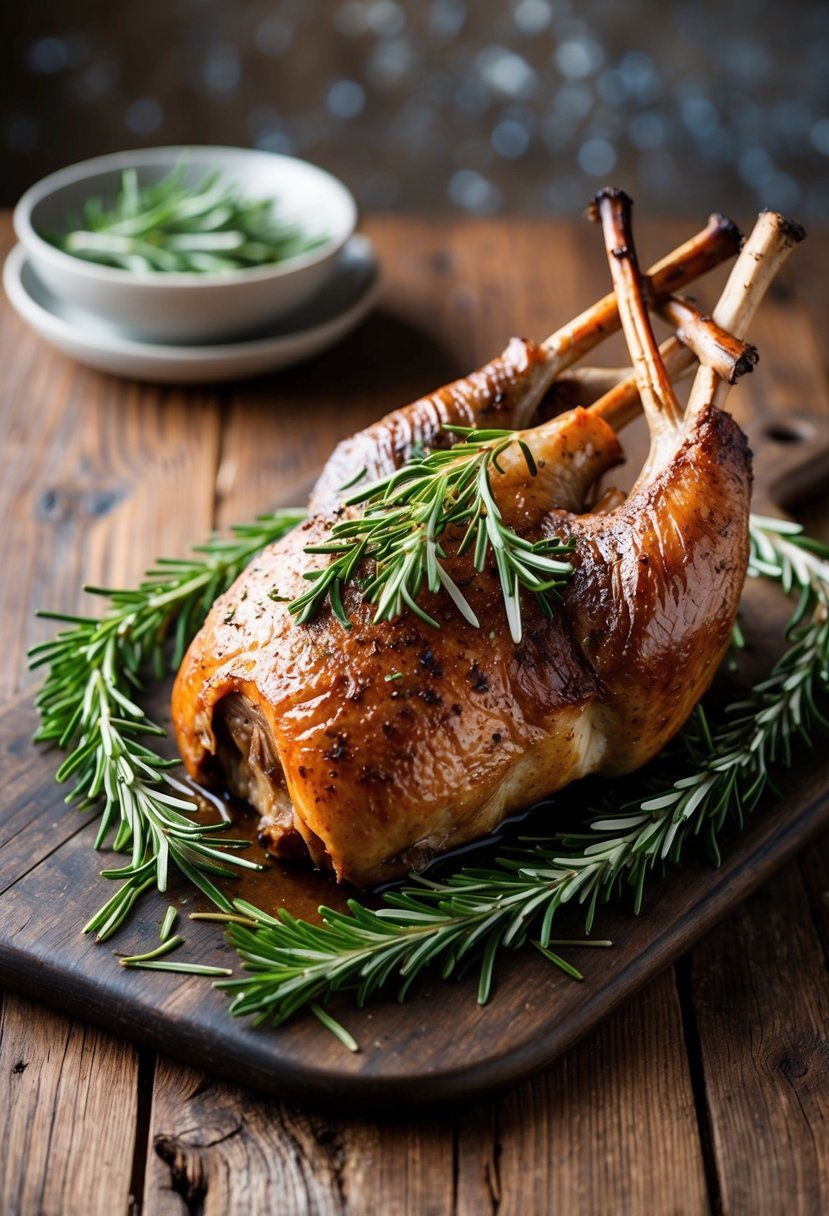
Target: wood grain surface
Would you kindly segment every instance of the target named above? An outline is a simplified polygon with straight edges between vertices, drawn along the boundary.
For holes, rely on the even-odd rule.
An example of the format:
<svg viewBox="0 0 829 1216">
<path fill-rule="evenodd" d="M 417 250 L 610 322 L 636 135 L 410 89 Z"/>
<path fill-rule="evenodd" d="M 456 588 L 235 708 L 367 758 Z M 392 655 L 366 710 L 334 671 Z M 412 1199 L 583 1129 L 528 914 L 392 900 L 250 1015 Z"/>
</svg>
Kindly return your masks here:
<svg viewBox="0 0 829 1216">
<path fill-rule="evenodd" d="M 432 1212 L 623 1211 L 823 1212 L 827 1206 L 825 943 L 829 855 L 821 842 L 759 893 L 701 944 L 544 1073 L 492 1100 L 430 1118 L 364 1119 L 277 1104 L 143 1051 L 14 995 L 2 1005 L 0 1132 L 4 1143 L 23 1147 L 4 1157 L 0 1211 L 136 1211 Z M 141 387 L 94 375 L 51 353 L 5 312 L 0 322 L 3 347 L 2 436 L 4 467 L 0 496 L 8 525 L 0 536 L 0 606 L 7 652 L 0 687 L 8 697 L 27 684 L 24 648 L 49 630 L 30 616 L 35 605 L 81 607 L 81 580 L 132 581 L 158 552 L 176 552 L 214 525 L 246 517 L 276 501 L 299 500 L 333 442 L 363 422 L 489 357 L 512 331 L 540 336 L 605 288 L 605 267 L 589 232 L 548 223 L 449 223 L 396 218 L 370 224 L 387 275 L 382 310 L 341 347 L 304 369 L 213 393 Z M 753 330 L 764 360 L 749 385 L 752 405 L 778 402 L 827 414 L 826 354 L 819 337 L 826 312 L 827 241 L 814 238 Z M 657 255 L 694 225 L 643 225 L 643 256 Z M 37 914 L 50 924 L 69 913 L 60 888 Z M 818 503 L 806 515 L 811 527 L 827 529 L 829 511 Z M 756 1171 L 757 1140 L 770 1155 L 766 1169 Z M 84 1052 L 102 1080 L 99 1091 L 83 1066 Z M 778 469 L 797 442 L 779 444 Z M 61 1143 L 43 1151 L 51 1126 Z"/>
</svg>

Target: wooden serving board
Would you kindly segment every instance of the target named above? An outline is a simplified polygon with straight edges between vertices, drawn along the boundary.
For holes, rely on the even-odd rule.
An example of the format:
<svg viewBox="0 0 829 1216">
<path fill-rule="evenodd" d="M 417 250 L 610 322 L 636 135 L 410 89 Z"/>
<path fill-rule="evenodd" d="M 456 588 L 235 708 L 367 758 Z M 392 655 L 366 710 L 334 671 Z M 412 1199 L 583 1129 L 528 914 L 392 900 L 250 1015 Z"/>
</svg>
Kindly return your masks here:
<svg viewBox="0 0 829 1216">
<path fill-rule="evenodd" d="M 352 1056 L 309 1016 L 275 1031 L 228 1017 L 228 999 L 203 978 L 121 969 L 115 956 L 154 946 L 166 899 L 147 895 L 134 921 L 110 942 L 99 946 L 79 929 L 112 890 L 97 874 L 111 859 L 91 849 L 97 825 L 65 806 L 53 779 L 58 759 L 30 744 L 36 716 L 27 694 L 0 710 L 0 983 L 266 1094 L 355 1109 L 389 1110 L 469 1097 L 518 1080 L 564 1051 L 682 952 L 796 852 L 829 819 L 829 749 L 806 754 L 780 800 L 759 810 L 750 829 L 730 842 L 716 871 L 701 858 L 648 884 L 643 914 L 635 919 L 622 904 L 602 910 L 596 932 L 615 941 L 613 950 L 568 950 L 586 981 L 572 981 L 531 950 L 501 956 L 493 1000 L 483 1009 L 475 1004 L 475 979 L 449 984 L 425 978 L 403 1007 L 387 997 L 358 1012 L 343 1002 L 334 1010 L 363 1046 Z M 410 226 L 404 241 L 394 227 L 374 221 L 387 275 L 385 306 L 342 350 L 279 379 L 211 395 L 146 389 L 80 372 L 15 334 L 15 360 L 8 393 L 9 486 L 39 523 L 22 538 L 10 505 L 2 620 L 19 645 L 36 604 L 77 609 L 77 588 L 86 579 L 128 584 L 155 552 L 178 552 L 214 525 L 251 516 L 274 499 L 299 502 L 308 478 L 339 436 L 494 354 L 508 329 L 539 336 L 551 320 L 551 295 L 557 295 L 561 321 L 607 288 L 602 250 L 552 226 Z M 765 305 L 754 331 L 762 353 L 761 369 L 731 398 L 756 453 L 755 508 L 770 511 L 827 489 L 829 407 L 823 363 L 800 302 L 780 290 Z M 186 943 L 175 958 L 226 965 L 235 959 L 215 925 L 185 920 L 193 895 L 175 888 Z M 786 607 L 773 594 L 752 601 L 751 618 L 760 666 Z M 689 234 L 684 224 L 653 241 L 655 256 Z M 577 909 L 559 922 L 561 937 L 582 936 Z M 312 879 L 304 901 L 334 898 L 330 888 Z M 14 653 L 3 678 L 5 688 L 16 684 Z M 624 437 L 634 469 L 643 449 Z M 535 273 L 542 253 L 556 277 Z M 32 397 L 41 412 L 30 416 L 24 405 Z M 180 486 L 186 486 L 187 511 L 181 511 Z"/>
<path fill-rule="evenodd" d="M 484 1009 L 475 1004 L 475 978 L 449 983 L 425 978 L 402 1007 L 388 996 L 360 1012 L 341 1002 L 334 1010 L 361 1044 L 360 1054 L 350 1054 L 310 1016 L 278 1029 L 251 1026 L 228 1015 L 228 999 L 204 978 L 122 969 L 115 956 L 153 947 L 165 906 L 171 899 L 181 907 L 181 928 L 187 942 L 175 958 L 230 966 L 236 959 L 215 924 L 185 920 L 194 905 L 192 893 L 175 887 L 167 900 L 152 892 L 130 925 L 102 946 L 79 930 L 109 891 L 97 874 L 106 860 L 92 849 L 96 822 L 65 807 L 53 777 L 57 760 L 30 744 L 36 721 L 31 697 L 23 697 L 0 713 L 0 745 L 4 774 L 0 820 L 0 981 L 93 1022 L 270 1095 L 351 1108 L 395 1110 L 402 1100 L 409 1106 L 466 1098 L 520 1079 L 566 1050 L 644 983 L 669 964 L 783 864 L 829 820 L 829 756 L 811 757 L 788 776 L 782 798 L 758 811 L 751 828 L 728 843 L 722 866 L 713 870 L 702 857 L 648 885 L 644 909 L 637 919 L 621 904 L 601 911 L 598 932 L 615 943 L 612 950 L 570 948 L 566 953 L 586 976 L 582 984 L 571 980 L 531 950 L 502 953 L 495 996 Z M 759 398 L 749 425 L 760 477 L 754 503 L 764 509 L 825 484 L 829 448 L 824 416 L 771 416 Z M 745 627 L 755 643 L 755 664 L 766 665 L 788 607 L 772 590 L 757 587 L 747 598 Z M 307 900 L 332 902 L 333 892 L 313 877 L 297 880 Z M 568 910 L 556 931 L 566 938 L 583 935 L 579 910 Z M 783 428 L 810 428 L 808 445 L 779 440 Z M 253 896 L 243 882 L 238 893 Z"/>
<path fill-rule="evenodd" d="M 584 983 L 573 982 L 531 950 L 502 954 L 494 997 L 486 1007 L 476 1006 L 474 979 L 449 983 L 425 979 L 403 1006 L 386 997 L 357 1012 L 342 1002 L 335 1011 L 361 1044 L 360 1054 L 349 1054 L 310 1016 L 278 1029 L 252 1027 L 227 1015 L 228 1000 L 204 978 L 121 969 L 115 954 L 152 948 L 167 901 L 151 893 L 133 922 L 104 946 L 81 934 L 80 927 L 106 894 L 98 874 L 103 858 L 92 849 L 96 825 L 63 805 L 53 780 L 54 765 L 30 746 L 35 720 L 30 700 L 9 707 L 0 719 L 5 795 L 0 827 L 0 981 L 90 1021 L 230 1079 L 278 1097 L 365 1109 L 386 1109 L 470 1097 L 524 1077 L 571 1046 L 645 982 L 669 964 L 799 850 L 829 819 L 829 762 L 799 773 L 779 802 L 758 812 L 752 829 L 732 841 L 718 870 L 698 860 L 651 884 L 639 918 L 614 905 L 601 911 L 598 931 L 615 943 L 610 950 L 570 949 L 564 952 L 585 974 Z M 235 960 L 215 924 L 185 920 L 192 901 L 176 887 L 170 896 L 182 909 L 181 930 L 187 941 L 175 958 L 227 966 Z M 561 935 L 582 935 L 577 911 L 561 919 Z"/>
</svg>

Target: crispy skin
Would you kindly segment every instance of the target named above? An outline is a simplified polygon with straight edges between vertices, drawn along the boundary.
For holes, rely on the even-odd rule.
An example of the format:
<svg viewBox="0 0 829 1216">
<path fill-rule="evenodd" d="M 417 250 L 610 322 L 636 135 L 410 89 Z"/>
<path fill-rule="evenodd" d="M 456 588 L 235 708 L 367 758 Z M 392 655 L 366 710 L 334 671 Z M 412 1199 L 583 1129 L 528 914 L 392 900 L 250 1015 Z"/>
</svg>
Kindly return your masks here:
<svg viewBox="0 0 829 1216">
<path fill-rule="evenodd" d="M 303 547 L 323 539 L 335 517 L 336 488 L 365 466 L 373 479 L 403 462 L 415 441 L 430 445 L 444 421 L 495 426 L 501 402 L 535 392 L 538 350 L 515 340 L 501 361 L 377 423 L 336 450 L 311 500 L 317 514 L 260 556 L 216 604 L 182 664 L 173 693 L 173 721 L 187 770 L 200 781 L 227 783 L 263 813 L 263 833 L 275 851 L 295 852 L 298 832 L 315 862 L 360 885 L 380 882 L 495 827 L 506 815 L 588 773 L 624 773 L 642 765 L 675 733 L 709 683 L 727 646 L 746 569 L 750 457 L 743 435 L 730 417 L 712 406 L 701 414 L 669 464 L 632 498 L 608 514 L 582 513 L 594 480 L 621 457 L 617 438 L 604 422 L 583 410 L 574 410 L 530 439 L 541 473 L 531 479 L 516 449 L 510 449 L 493 487 L 510 524 L 527 535 L 568 535 L 575 541 L 574 574 L 551 621 L 528 602 L 521 645 L 511 642 L 494 569 L 472 578 L 468 558 L 456 559 L 452 570 L 483 625 L 475 631 L 444 597 L 424 597 L 423 606 L 442 623 L 438 632 L 411 616 L 377 625 L 354 589 L 345 598 L 353 629 L 345 631 L 327 609 L 301 627 L 269 592 L 292 598 L 307 586 L 301 578 L 310 563 Z M 496 424 L 509 426 L 507 406 Z"/>
</svg>

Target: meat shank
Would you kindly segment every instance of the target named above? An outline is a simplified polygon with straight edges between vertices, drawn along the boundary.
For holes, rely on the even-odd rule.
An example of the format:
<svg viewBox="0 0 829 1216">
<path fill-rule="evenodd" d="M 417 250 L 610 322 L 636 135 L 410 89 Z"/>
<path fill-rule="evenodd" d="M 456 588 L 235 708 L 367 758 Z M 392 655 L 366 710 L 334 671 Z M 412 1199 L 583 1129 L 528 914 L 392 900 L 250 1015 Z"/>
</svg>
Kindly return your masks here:
<svg viewBox="0 0 829 1216">
<path fill-rule="evenodd" d="M 724 383 L 706 367 L 700 368 L 685 413 L 679 407 L 648 320 L 656 275 L 644 280 L 636 264 L 625 197 L 606 191 L 598 200 L 615 288 L 603 331 L 619 316 L 631 351 L 635 376 L 594 403 L 532 426 L 545 391 L 599 337 L 584 325 L 570 346 L 555 337 L 542 345 L 514 338 L 503 355 L 478 372 L 388 416 L 338 447 L 319 479 L 305 523 L 259 555 L 214 606 L 181 665 L 173 692 L 173 718 L 181 756 L 196 781 L 228 788 L 260 811 L 262 838 L 278 856 L 303 855 L 359 886 L 380 883 L 495 828 L 506 816 L 588 774 L 621 775 L 644 765 L 677 732 L 711 681 L 729 643 L 746 571 L 752 461 L 744 435 L 722 407 Z M 532 476 L 516 442 L 506 451 L 491 484 L 509 526 L 527 537 L 558 536 L 573 540 L 573 572 L 549 620 L 531 600 L 525 601 L 523 639 L 511 641 L 495 567 L 475 575 L 468 555 L 447 562 L 483 627 L 472 628 L 445 595 L 423 595 L 423 608 L 441 623 L 437 631 L 412 614 L 378 624 L 355 586 L 343 598 L 352 627 L 345 630 L 326 606 L 311 622 L 299 626 L 285 603 L 307 590 L 308 545 L 323 543 L 343 509 L 338 488 L 365 468 L 367 478 L 381 477 L 404 462 L 414 447 L 448 442 L 442 427 L 449 424 L 520 427 L 540 469 Z M 776 216 L 743 249 L 713 320 L 739 339 L 772 271 L 795 239 Z M 592 505 L 599 478 L 623 458 L 614 422 L 630 414 L 631 400 L 641 403 L 651 431 L 651 454 L 632 493 L 616 506 Z"/>
</svg>

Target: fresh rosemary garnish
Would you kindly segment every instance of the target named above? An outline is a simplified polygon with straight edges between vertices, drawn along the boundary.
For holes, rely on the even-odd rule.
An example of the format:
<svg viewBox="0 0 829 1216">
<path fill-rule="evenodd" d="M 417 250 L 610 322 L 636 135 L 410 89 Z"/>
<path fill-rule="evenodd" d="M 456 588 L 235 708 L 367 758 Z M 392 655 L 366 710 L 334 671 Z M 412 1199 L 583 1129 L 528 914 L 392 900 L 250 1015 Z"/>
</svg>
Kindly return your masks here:
<svg viewBox="0 0 829 1216">
<path fill-rule="evenodd" d="M 802 535 L 798 525 L 752 516 L 749 576 L 770 578 L 800 598 L 787 631 L 789 646 L 766 679 L 726 710 L 722 723 L 712 726 L 701 707 L 670 750 L 661 779 L 652 776 L 644 793 L 614 812 L 595 811 L 586 833 L 523 842 L 486 869 L 464 869 L 440 881 L 414 873 L 404 887 L 384 893 L 382 907 L 372 910 L 350 900 L 350 915 L 322 907 L 319 926 L 299 920 L 283 910 L 274 918 L 239 900 L 227 934 L 250 974 L 218 984 L 233 993 L 231 1012 L 279 1024 L 306 1006 L 323 1004 L 340 991 L 349 990 L 360 1006 L 375 991 L 393 984 L 401 1000 L 424 968 L 437 966 L 445 979 L 471 961 L 480 961 L 478 1001 L 488 1000 L 498 950 L 530 943 L 571 974 L 570 965 L 550 951 L 552 926 L 558 909 L 574 900 L 586 905 L 586 933 L 592 930 L 597 906 L 631 887 L 638 913 L 647 874 L 669 862 L 678 863 L 689 840 L 702 835 L 715 862 L 719 860 L 718 836 L 728 821 L 740 828 L 770 783 L 769 765 L 790 763 L 792 741 L 829 728 L 821 703 L 829 681 L 829 548 Z"/>
<path fill-rule="evenodd" d="M 322 908 L 321 925 L 306 923 L 283 911 L 275 918 L 241 900 L 228 901 L 209 876 L 233 874 L 228 863 L 246 864 L 231 852 L 244 842 L 212 837 L 227 825 L 193 823 L 194 804 L 169 794 L 168 764 L 141 740 L 162 733 L 131 700 L 130 690 L 148 664 L 159 674 L 174 665 L 215 598 L 260 549 L 301 521 L 302 512 L 279 512 L 202 547 L 193 559 L 158 563 L 138 590 L 105 592 L 112 604 L 101 620 L 57 616 L 72 626 L 33 650 L 33 665 L 49 663 L 50 673 L 38 699 L 43 724 L 37 736 L 72 751 L 57 776 L 77 780 L 68 798 L 86 809 L 105 802 L 97 846 L 116 823 L 114 848 L 134 851 L 130 866 L 103 873 L 125 881 L 87 927 L 104 939 L 122 924 L 141 892 L 155 885 L 163 890 L 170 860 L 222 910 L 196 916 L 222 920 L 249 974 L 220 984 L 233 992 L 232 1012 L 279 1023 L 306 1006 L 353 1051 L 355 1041 L 322 1007 L 336 992 L 349 991 L 360 1002 L 393 983 L 401 999 L 424 968 L 437 965 L 445 978 L 476 962 L 480 967 L 478 1000 L 489 999 L 498 950 L 529 943 L 570 975 L 580 976 L 551 946 L 607 943 L 555 942 L 551 930 L 558 909 L 573 901 L 585 904 L 587 933 L 591 931 L 598 906 L 630 887 L 637 912 L 648 873 L 680 858 L 693 837 L 704 837 L 714 861 L 719 861 L 719 835 L 728 822 L 740 827 L 770 784 L 769 765 L 790 763 L 792 741 L 829 728 L 822 702 L 829 684 L 829 548 L 804 536 L 796 524 L 752 516 L 749 576 L 771 579 L 799 600 L 786 634 L 789 645 L 771 672 L 713 726 L 700 707 L 639 796 L 615 811 L 596 810 L 585 833 L 523 842 L 485 869 L 465 869 L 440 880 L 422 874 L 383 896 L 383 906 L 373 911 L 351 900 L 350 915 Z M 189 974 L 227 975 L 226 969 L 163 960 L 173 937 L 146 956 L 132 956 L 124 965 Z M 163 928 L 173 930 L 169 910 Z"/>
<path fill-rule="evenodd" d="M 273 199 L 245 200 L 235 182 L 223 182 L 218 170 L 207 174 L 196 186 L 187 186 L 185 166 L 181 165 L 155 184 L 139 187 L 135 169 L 122 172 L 121 187 L 113 207 L 107 210 L 99 198 L 89 198 L 84 207 L 83 226 L 51 238 L 61 250 L 89 261 L 131 271 L 174 272 L 224 272 L 276 263 L 310 251 L 324 242 L 326 236 L 311 232 L 303 222 L 282 220 L 275 216 Z"/>
<path fill-rule="evenodd" d="M 186 646 L 212 604 L 263 547 L 286 533 L 305 517 L 301 511 L 280 511 L 234 530 L 232 538 L 213 537 L 190 558 L 159 561 L 136 591 L 86 589 L 108 598 L 111 604 L 101 619 L 46 613 L 41 614 L 71 626 L 30 651 L 31 666 L 49 665 L 48 676 L 36 699 L 42 723 L 35 739 L 53 743 L 70 753 L 56 774 L 57 781 L 75 780 L 67 800 L 85 811 L 104 806 L 95 846 L 100 848 L 114 828 L 113 850 L 132 852 L 127 866 L 101 871 L 105 877 L 121 880 L 121 885 L 85 927 L 104 941 L 123 923 L 141 893 L 151 887 L 166 890 L 169 865 L 174 865 L 220 908 L 230 912 L 230 905 L 212 878 L 234 875 L 233 867 L 259 868 L 236 853 L 250 842 L 225 837 L 227 823 L 196 823 L 191 816 L 199 809 L 184 786 L 167 773 L 180 762 L 162 759 L 147 743 L 164 733 L 133 700 L 145 669 L 152 668 L 158 676 L 178 666 Z"/>
<path fill-rule="evenodd" d="M 334 523 L 329 541 L 306 547 L 305 553 L 330 556 L 329 565 L 305 574 L 312 587 L 288 606 L 301 624 L 314 617 L 327 598 L 335 615 L 346 628 L 351 626 L 341 598 L 345 585 L 354 581 L 364 562 L 370 559 L 374 566 L 361 590 L 362 598 L 375 606 L 374 620 L 390 620 L 410 610 L 433 628 L 440 624 L 417 603 L 424 586 L 433 594 L 444 589 L 465 619 L 475 628 L 481 627 L 475 612 L 446 568 L 447 550 L 442 543 L 451 528 L 458 537 L 450 543 L 452 557 L 473 550 L 475 571 L 482 571 L 490 554 L 494 556 L 512 639 L 518 644 L 522 635 L 521 591 L 532 593 L 546 616 L 572 568 L 566 557 L 572 546 L 556 537 L 532 541 L 520 536 L 505 524 L 492 492 L 492 472 L 504 473 L 497 460 L 509 446 L 518 442 L 532 476 L 538 472 L 530 448 L 510 430 L 484 430 L 445 425 L 444 429 L 463 438 L 449 449 L 416 454 L 399 469 L 346 498 L 346 506 L 362 505 L 361 513 Z"/>
</svg>

